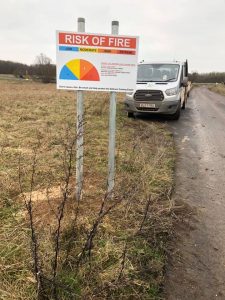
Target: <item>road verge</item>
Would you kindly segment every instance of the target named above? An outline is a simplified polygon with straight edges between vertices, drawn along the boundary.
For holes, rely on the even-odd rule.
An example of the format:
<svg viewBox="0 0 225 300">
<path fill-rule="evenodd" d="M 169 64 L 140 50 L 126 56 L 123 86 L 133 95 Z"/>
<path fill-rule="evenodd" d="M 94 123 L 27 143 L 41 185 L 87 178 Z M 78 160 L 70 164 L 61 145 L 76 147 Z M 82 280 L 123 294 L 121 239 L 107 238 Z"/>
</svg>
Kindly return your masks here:
<svg viewBox="0 0 225 300">
<path fill-rule="evenodd" d="M 78 205 L 74 198 L 74 149 L 75 131 L 74 94 L 66 91 L 56 91 L 54 85 L 43 85 L 39 83 L 1 81 L 2 91 L 0 98 L 1 114 L 1 154 L 0 158 L 1 168 L 0 178 L 1 192 L 1 227 L 0 232 L 1 244 L 0 248 L 1 258 L 1 299 L 35 299 L 37 288 L 36 281 L 40 279 L 41 289 L 40 294 L 47 299 L 128 299 L 137 297 L 141 299 L 160 299 L 160 292 L 164 279 L 164 271 L 168 238 L 172 232 L 173 206 L 170 197 L 173 184 L 174 152 L 173 139 L 163 124 L 155 122 L 146 122 L 128 119 L 123 110 L 123 95 L 118 95 L 117 134 L 117 151 L 116 156 L 117 174 L 114 200 L 108 199 L 106 191 L 108 131 L 108 95 L 95 93 L 85 94 L 86 111 L 85 120 L 85 154 L 83 199 Z M 32 215 L 36 240 L 30 240 L 30 211 Z M 37 247 L 38 265 L 30 249 L 30 244 Z M 36 279 L 32 271 L 35 264 L 40 272 Z M 33 205 L 24 207 L 24 200 Z M 34 178 L 30 193 L 32 174 Z"/>
</svg>

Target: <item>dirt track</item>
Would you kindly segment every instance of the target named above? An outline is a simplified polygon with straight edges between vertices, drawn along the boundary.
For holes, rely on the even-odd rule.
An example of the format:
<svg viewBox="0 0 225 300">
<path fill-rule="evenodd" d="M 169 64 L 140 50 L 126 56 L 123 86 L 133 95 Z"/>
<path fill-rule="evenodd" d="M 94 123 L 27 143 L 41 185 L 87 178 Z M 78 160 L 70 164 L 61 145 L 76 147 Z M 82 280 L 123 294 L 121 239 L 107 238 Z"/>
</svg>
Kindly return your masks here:
<svg viewBox="0 0 225 300">
<path fill-rule="evenodd" d="M 169 300 L 202 300 L 225 299 L 225 181 L 225 98 L 208 90 L 206 87 L 196 88 L 192 91 L 185 113 L 183 112 L 179 121 L 170 123 L 178 148 L 178 159 L 176 175 L 176 187 L 174 195 L 175 199 L 182 200 L 193 208 L 195 213 L 189 224 L 178 229 L 179 236 L 176 247 L 178 251 L 176 255 L 172 255 L 167 270 L 167 277 L 165 289 L 165 298 Z"/>
</svg>

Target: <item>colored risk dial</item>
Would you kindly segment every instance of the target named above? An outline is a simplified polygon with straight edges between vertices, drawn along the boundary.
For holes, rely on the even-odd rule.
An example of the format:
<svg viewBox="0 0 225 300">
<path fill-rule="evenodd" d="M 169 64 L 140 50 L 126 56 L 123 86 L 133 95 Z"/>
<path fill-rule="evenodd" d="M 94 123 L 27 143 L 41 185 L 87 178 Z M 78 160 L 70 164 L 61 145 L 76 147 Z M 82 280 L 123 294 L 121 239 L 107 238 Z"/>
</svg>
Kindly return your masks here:
<svg viewBox="0 0 225 300">
<path fill-rule="evenodd" d="M 59 79 L 66 80 L 74 80 L 93 81 L 99 81 L 100 79 L 99 74 L 95 66 L 89 62 L 85 60 L 81 59 L 75 59 L 66 63 L 61 70 L 59 77 Z"/>
</svg>

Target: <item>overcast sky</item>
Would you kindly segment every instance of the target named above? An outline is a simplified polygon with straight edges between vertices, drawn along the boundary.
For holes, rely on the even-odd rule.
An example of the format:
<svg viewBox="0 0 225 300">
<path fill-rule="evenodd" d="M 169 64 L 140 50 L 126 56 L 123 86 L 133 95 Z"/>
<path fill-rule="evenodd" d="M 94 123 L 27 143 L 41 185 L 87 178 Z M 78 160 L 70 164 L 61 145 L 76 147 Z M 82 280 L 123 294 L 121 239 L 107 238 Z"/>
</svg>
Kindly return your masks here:
<svg viewBox="0 0 225 300">
<path fill-rule="evenodd" d="M 183 60 L 188 58 L 191 71 L 207 72 L 212 71 L 225 71 L 225 0 L 108 0 L 0 0 L 0 59 L 17 61 L 29 64 L 34 63 L 36 55 L 42 52 L 55 61 L 56 51 L 55 30 L 77 31 L 77 17 L 84 17 L 86 21 L 86 32 L 95 33 L 111 33 L 111 20 L 118 20 L 120 24 L 119 33 L 123 35 L 140 35 L 139 60 Z"/>
</svg>

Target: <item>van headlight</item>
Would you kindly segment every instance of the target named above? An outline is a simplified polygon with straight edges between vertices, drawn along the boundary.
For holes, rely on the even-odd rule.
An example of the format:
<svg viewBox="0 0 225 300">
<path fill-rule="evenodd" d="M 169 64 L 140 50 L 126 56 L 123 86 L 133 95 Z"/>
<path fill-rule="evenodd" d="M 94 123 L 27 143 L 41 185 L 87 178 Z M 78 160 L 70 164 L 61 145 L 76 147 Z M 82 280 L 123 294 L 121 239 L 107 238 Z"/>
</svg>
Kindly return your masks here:
<svg viewBox="0 0 225 300">
<path fill-rule="evenodd" d="M 167 96 L 172 96 L 178 94 L 178 89 L 176 86 L 175 88 L 167 89 L 165 92 Z"/>
</svg>

